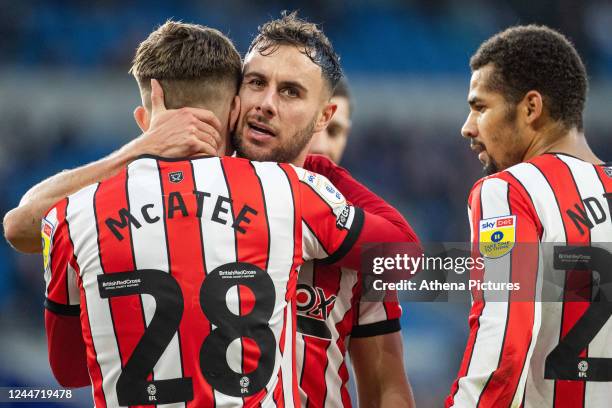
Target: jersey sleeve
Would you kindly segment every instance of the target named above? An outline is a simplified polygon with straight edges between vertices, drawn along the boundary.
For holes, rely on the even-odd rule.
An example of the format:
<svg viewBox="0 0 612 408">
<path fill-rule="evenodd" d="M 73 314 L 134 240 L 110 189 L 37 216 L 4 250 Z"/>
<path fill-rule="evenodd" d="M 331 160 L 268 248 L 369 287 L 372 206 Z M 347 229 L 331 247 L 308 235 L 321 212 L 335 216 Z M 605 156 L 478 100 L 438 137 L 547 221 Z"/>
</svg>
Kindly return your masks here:
<svg viewBox="0 0 612 408">
<path fill-rule="evenodd" d="M 364 218 L 362 210 L 349 204 L 344 197 L 326 177 L 300 168 L 295 168 L 299 180 L 300 196 L 302 212 L 302 252 L 304 260 L 320 259 L 329 264 L 334 263 L 344 257 L 352 248 L 357 240 L 363 226 Z"/>
<path fill-rule="evenodd" d="M 355 299 L 357 310 L 355 321 L 351 333 L 351 337 L 355 338 L 370 337 L 393 333 L 401 330 L 400 319 L 402 312 L 402 308 L 400 304 L 397 300 L 386 300 L 377 302 L 365 301 L 358 294 Z"/>
<path fill-rule="evenodd" d="M 419 242 L 418 237 L 407 221 L 396 209 L 356 180 L 351 175 L 346 169 L 337 165 L 323 155 L 308 155 L 304 165 L 306 169 L 319 173 L 325 176 L 345 195 L 346 199 L 366 212 L 380 217 L 392 224 L 406 235 L 405 240 L 409 242 Z M 363 300 L 359 290 L 354 300 L 354 306 L 357 311 L 351 335 L 353 337 L 369 337 L 391 333 L 401 330 L 399 319 L 402 313 L 402 309 L 398 301 L 391 300 L 376 302 Z M 387 293 L 387 298 L 392 295 L 396 297 L 396 294 Z"/>
<path fill-rule="evenodd" d="M 397 210 L 358 181 L 344 168 L 336 164 L 326 157 L 321 155 L 312 154 L 307 156 L 306 160 L 304 165 L 305 169 L 318 173 L 326 177 L 345 195 L 346 199 L 354 205 L 369 213 L 380 216 L 391 223 L 406 235 L 406 241 L 411 242 L 418 242 L 418 237 L 412 228 L 403 216 Z"/>
<path fill-rule="evenodd" d="M 70 239 L 66 217 L 66 211 L 68 199 L 64 199 L 51 209 L 42 220 L 41 231 L 43 247 L 44 274 L 46 289 L 45 308 L 51 312 L 62 315 L 78 316 L 80 312 L 80 303 L 76 264 L 74 260 L 72 243 Z"/>
<path fill-rule="evenodd" d="M 446 407 L 458 407 L 475 406 L 481 407 L 520 406 L 523 397 L 528 368 L 540 325 L 541 303 L 535 301 L 539 269 L 538 220 L 529 195 L 510 175 L 503 173 L 497 176 L 483 179 L 475 185 L 470 194 L 469 211 L 473 257 L 483 257 L 484 268 L 473 268 L 470 278 L 479 280 L 511 283 L 515 289 L 495 293 L 495 297 L 490 293 L 472 290 L 473 301 L 469 316 L 469 332 L 468 341 L 457 377 L 446 400 Z"/>
</svg>

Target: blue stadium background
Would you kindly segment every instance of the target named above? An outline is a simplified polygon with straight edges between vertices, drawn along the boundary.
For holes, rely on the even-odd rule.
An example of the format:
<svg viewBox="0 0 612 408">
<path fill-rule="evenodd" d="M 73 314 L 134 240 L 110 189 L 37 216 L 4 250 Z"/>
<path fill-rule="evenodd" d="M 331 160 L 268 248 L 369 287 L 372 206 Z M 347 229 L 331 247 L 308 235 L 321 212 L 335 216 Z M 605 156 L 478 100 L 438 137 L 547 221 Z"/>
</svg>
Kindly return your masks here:
<svg viewBox="0 0 612 408">
<path fill-rule="evenodd" d="M 343 164 L 358 178 L 401 210 L 424 241 L 466 241 L 469 236 L 465 206 L 468 190 L 480 174 L 480 166 L 458 133 L 468 110 L 465 101 L 469 77 L 468 58 L 481 42 L 507 25 L 537 22 L 559 28 L 573 40 L 587 65 L 591 81 L 585 132 L 598 155 L 612 160 L 612 145 L 609 141 L 612 65 L 612 5 L 606 1 L 529 1 L 509 0 L 489 2 L 483 0 L 329 1 L 178 1 L 173 3 L 158 1 L 24 1 L 16 2 L 0 1 L 0 210 L 0 216 L 17 204 L 22 194 L 34 183 L 56 172 L 98 159 L 139 134 L 130 114 L 139 101 L 137 87 L 127 72 L 136 46 L 157 25 L 170 18 L 214 26 L 230 36 L 244 53 L 258 26 L 284 9 L 299 9 L 302 16 L 320 24 L 334 44 L 353 89 L 355 101 L 354 128 Z M 46 358 L 42 305 L 44 289 L 40 256 L 19 255 L 0 241 L 0 386 L 50 386 L 54 383 Z M 405 361 L 419 407 L 440 406 L 456 373 L 467 333 L 467 304 L 405 304 L 402 321 L 405 344 Z M 90 404 L 90 390 L 77 391 L 80 406 Z"/>
</svg>

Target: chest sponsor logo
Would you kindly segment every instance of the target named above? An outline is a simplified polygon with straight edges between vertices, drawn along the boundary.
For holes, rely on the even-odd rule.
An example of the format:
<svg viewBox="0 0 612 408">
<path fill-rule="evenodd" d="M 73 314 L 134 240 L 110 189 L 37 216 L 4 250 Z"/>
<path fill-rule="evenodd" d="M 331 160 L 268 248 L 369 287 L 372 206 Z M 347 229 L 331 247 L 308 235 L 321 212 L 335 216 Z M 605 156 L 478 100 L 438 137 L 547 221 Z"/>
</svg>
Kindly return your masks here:
<svg viewBox="0 0 612 408">
<path fill-rule="evenodd" d="M 327 325 L 327 319 L 332 310 L 336 300 L 336 295 L 325 296 L 324 289 L 304 284 L 298 284 L 296 293 L 297 323 L 297 330 L 304 335 L 326 339 L 331 339 L 331 333 Z"/>
</svg>

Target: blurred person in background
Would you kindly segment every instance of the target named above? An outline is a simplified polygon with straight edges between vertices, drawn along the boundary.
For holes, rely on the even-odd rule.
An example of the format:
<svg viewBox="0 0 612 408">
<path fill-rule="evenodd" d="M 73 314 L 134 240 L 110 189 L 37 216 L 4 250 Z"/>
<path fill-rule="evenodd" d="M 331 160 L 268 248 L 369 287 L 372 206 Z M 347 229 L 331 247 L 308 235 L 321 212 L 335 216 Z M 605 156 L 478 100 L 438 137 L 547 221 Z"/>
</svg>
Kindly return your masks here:
<svg viewBox="0 0 612 408">
<path fill-rule="evenodd" d="M 386 359 L 381 354 L 385 344 L 396 344 L 400 346 L 402 341 L 399 320 L 401 313 L 400 305 L 396 302 L 383 302 L 361 301 L 361 282 L 351 289 L 355 294 L 346 293 L 351 286 L 347 283 L 354 279 L 353 271 L 337 266 L 324 266 L 313 262 L 298 277 L 298 334 L 297 341 L 298 351 L 303 350 L 300 356 L 302 370 L 313 369 L 319 371 L 323 376 L 322 367 L 327 361 L 318 361 L 314 358 L 324 352 L 330 356 L 340 353 L 345 354 L 347 346 L 354 370 L 360 407 L 369 407 L 386 406 L 380 396 L 394 381 L 380 375 L 380 370 L 371 370 L 371 364 L 383 364 Z M 337 105 L 337 109 L 328 126 L 321 131 L 314 133 L 310 146 L 310 153 L 324 155 L 338 165 L 344 152 L 351 127 L 352 102 L 347 80 L 343 77 L 335 88 L 331 101 Z M 312 378 L 301 383 L 302 406 L 323 406 L 314 398 L 316 381 Z M 333 316 L 326 317 L 327 311 L 321 307 L 333 302 L 348 302 L 342 323 L 338 324 L 338 318 Z M 337 346 L 329 347 L 326 341 L 320 340 L 329 338 L 337 332 Z M 340 290 L 336 289 L 338 283 L 324 277 L 338 275 L 342 276 Z M 341 368 L 341 378 L 346 383 L 348 376 L 344 364 Z M 351 186 L 348 190 L 356 193 L 349 198 L 364 201 L 356 197 L 357 190 Z M 345 387 L 342 391 L 342 398 L 347 400 L 344 406 L 349 405 Z M 337 171 L 347 172 L 343 168 L 337 167 Z M 317 330 L 317 323 L 322 327 L 324 322 L 325 327 Z M 323 378 L 319 378 L 318 382 L 323 383 Z M 363 355 L 371 355 L 366 360 Z"/>
<path fill-rule="evenodd" d="M 349 85 L 347 79 L 343 78 L 339 82 L 334 91 L 331 102 L 337 105 L 337 109 L 328 126 L 322 131 L 314 133 L 310 147 L 310 153 L 323 155 L 331 159 L 334 163 L 339 164 L 341 160 L 346 147 L 352 124 L 351 117 L 353 109 Z"/>
<path fill-rule="evenodd" d="M 245 59 L 240 97 L 241 111 L 233 143 L 239 156 L 251 159 L 287 161 L 327 175 L 357 206 L 360 201 L 364 209 L 385 218 L 403 233 L 403 240 L 416 241 L 416 235 L 398 212 L 357 182 L 345 171 L 329 161 L 316 157 L 306 158 L 308 144 L 314 131 L 320 131 L 333 115 L 336 106 L 325 95 L 329 76 L 341 75 L 331 44 L 314 25 L 300 20 L 294 15 L 288 15 L 262 26 Z M 397 303 L 373 307 L 374 303 L 357 307 L 359 282 L 354 273 L 341 273 L 340 268 L 312 264 L 304 267 L 301 273 L 315 289 L 313 302 L 299 302 L 307 293 L 298 293 L 298 306 L 305 314 L 298 326 L 308 332 L 298 359 L 302 400 L 312 406 L 351 406 L 350 398 L 346 389 L 348 374 L 344 359 L 349 336 L 361 337 L 351 354 L 354 359 L 362 406 L 412 406 L 413 399 L 403 365 L 403 355 Z M 166 110 L 150 117 L 146 109 L 140 106 L 135 112 L 136 121 L 143 127 L 144 134 L 112 155 L 96 163 L 52 177 L 28 192 L 17 209 L 6 216 L 5 224 L 16 228 L 5 228 L 6 236 L 16 248 L 34 253 L 40 250 L 38 237 L 35 242 L 28 228 L 40 219 L 40 204 L 107 177 L 142 153 L 170 156 L 187 156 L 226 150 L 219 134 L 220 124 L 200 109 Z M 316 37 L 323 43 L 322 49 L 312 49 L 303 42 L 303 32 Z M 149 121 L 151 127 L 141 125 Z"/>
<path fill-rule="evenodd" d="M 583 113 L 587 91 L 587 74 L 582 61 L 573 45 L 560 33 L 547 27 L 531 25 L 512 27 L 493 36 L 482 44 L 470 61 L 472 72 L 468 97 L 470 112 L 461 131 L 489 175 L 477 181 L 472 190 L 468 201 L 474 255 L 486 257 L 485 271 L 475 271 L 476 275 L 498 273 L 509 282 L 520 285 L 521 290 L 508 293 L 505 301 L 493 300 L 476 291 L 469 317 L 469 339 L 457 378 L 446 401 L 446 407 L 496 407 L 581 408 L 610 406 L 612 380 L 612 309 L 604 294 L 593 296 L 603 289 L 592 271 L 603 274 L 610 269 L 612 255 L 602 248 L 589 248 L 590 243 L 608 248 L 612 234 L 612 163 L 606 164 L 591 151 L 584 134 Z M 553 253 L 547 243 L 555 243 L 555 251 L 572 245 L 580 249 L 562 256 L 582 259 L 586 263 L 555 266 L 555 282 L 550 282 Z M 539 287 L 551 286 L 558 288 L 560 301 L 540 298 Z"/>
</svg>

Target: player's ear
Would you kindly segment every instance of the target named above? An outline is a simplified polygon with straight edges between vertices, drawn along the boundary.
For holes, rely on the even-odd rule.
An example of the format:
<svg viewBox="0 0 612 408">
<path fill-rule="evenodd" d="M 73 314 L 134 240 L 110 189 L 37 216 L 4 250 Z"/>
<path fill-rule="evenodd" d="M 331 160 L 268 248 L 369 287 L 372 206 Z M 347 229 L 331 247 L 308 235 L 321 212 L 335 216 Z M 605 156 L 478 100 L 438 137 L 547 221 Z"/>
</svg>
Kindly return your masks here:
<svg viewBox="0 0 612 408">
<path fill-rule="evenodd" d="M 328 125 L 337 109 L 337 103 L 328 102 L 324 107 L 319 118 L 316 123 L 314 128 L 314 132 L 319 132 L 325 129 Z"/>
<path fill-rule="evenodd" d="M 532 90 L 527 92 L 525 96 L 521 102 L 522 107 L 521 109 L 523 113 L 526 123 L 530 125 L 542 117 L 543 109 L 543 99 L 541 94 L 538 91 Z"/>
<path fill-rule="evenodd" d="M 140 105 L 135 109 L 133 113 L 135 121 L 143 132 L 147 131 L 150 125 L 150 116 L 144 106 Z"/>
<path fill-rule="evenodd" d="M 229 122 L 229 128 L 230 132 L 234 132 L 235 131 L 240 112 L 240 99 L 238 95 L 237 95 L 233 98 L 230 109 Z"/>
</svg>

